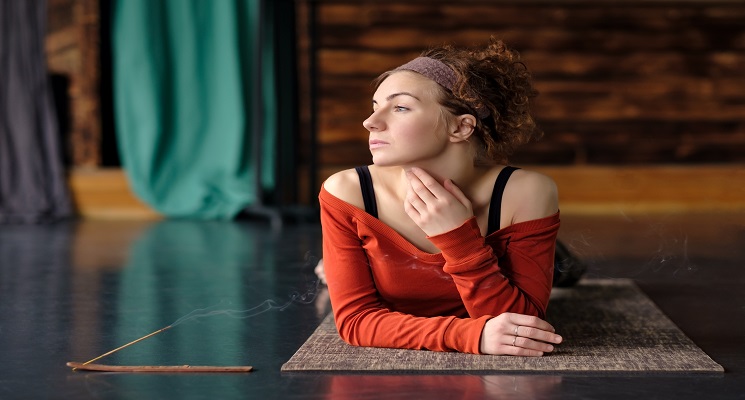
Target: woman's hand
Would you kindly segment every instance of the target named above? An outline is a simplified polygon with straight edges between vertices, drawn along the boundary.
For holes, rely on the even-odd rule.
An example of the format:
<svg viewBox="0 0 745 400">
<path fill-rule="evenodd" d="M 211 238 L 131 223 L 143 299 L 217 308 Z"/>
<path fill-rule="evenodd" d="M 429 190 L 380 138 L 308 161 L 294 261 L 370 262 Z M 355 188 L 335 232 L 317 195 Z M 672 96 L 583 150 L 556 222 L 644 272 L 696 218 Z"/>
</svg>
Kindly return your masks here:
<svg viewBox="0 0 745 400">
<path fill-rule="evenodd" d="M 554 328 L 547 322 L 537 317 L 522 314 L 504 313 L 487 321 L 482 332 L 480 350 L 482 354 L 528 356 L 541 356 L 545 353 L 553 351 L 554 345 L 562 342 L 562 337 L 556 334 Z"/>
<path fill-rule="evenodd" d="M 413 168 L 405 174 L 409 180 L 409 186 L 404 204 L 405 211 L 409 216 L 428 236 L 432 236 L 447 232 L 458 227 L 474 215 L 470 201 L 454 183 L 449 179 L 444 182 L 444 186 L 439 184 L 434 178 L 421 169 Z"/>
</svg>

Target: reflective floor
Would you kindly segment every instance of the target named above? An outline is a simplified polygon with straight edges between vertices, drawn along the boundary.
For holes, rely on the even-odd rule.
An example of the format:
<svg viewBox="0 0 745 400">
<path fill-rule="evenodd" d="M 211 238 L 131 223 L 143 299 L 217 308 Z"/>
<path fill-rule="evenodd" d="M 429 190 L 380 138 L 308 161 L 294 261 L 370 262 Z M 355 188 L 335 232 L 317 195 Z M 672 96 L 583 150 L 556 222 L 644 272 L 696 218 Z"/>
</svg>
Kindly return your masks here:
<svg viewBox="0 0 745 400">
<path fill-rule="evenodd" d="M 321 253 L 320 227 L 315 223 L 288 224 L 276 231 L 262 221 L 224 222 L 167 221 L 145 222 L 82 221 L 43 226 L 0 226 L 0 399 L 227 399 L 231 398 L 326 399 L 391 399 L 570 398 L 745 399 L 745 215 L 659 215 L 629 216 L 621 214 L 599 217 L 563 215 L 560 238 L 589 264 L 591 277 L 633 278 L 673 321 L 727 371 L 723 374 L 548 374 L 374 374 L 280 373 L 280 369 L 329 311 L 326 289 L 318 285 L 312 269 Z M 120 365 L 251 365 L 256 369 L 250 374 L 140 374 L 79 372 L 64 366 L 67 361 L 83 362 L 167 326 L 171 328 L 102 359 L 98 363 Z"/>
</svg>

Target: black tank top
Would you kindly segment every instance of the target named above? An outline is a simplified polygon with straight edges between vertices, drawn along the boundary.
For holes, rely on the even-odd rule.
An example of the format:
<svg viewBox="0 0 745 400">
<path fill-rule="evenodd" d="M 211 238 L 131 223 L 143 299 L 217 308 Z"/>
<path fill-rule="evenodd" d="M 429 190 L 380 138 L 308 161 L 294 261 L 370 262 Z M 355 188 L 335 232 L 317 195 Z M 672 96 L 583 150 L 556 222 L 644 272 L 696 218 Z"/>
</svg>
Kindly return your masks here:
<svg viewBox="0 0 745 400">
<path fill-rule="evenodd" d="M 512 173 L 519 168 L 510 166 L 505 166 L 500 172 L 495 182 L 490 203 L 488 221 L 487 236 L 500 229 L 501 209 L 501 204 L 504 190 L 509 179 Z M 377 205 L 371 176 L 368 166 L 354 167 L 359 176 L 363 199 L 366 212 L 376 218 L 378 217 Z"/>
</svg>

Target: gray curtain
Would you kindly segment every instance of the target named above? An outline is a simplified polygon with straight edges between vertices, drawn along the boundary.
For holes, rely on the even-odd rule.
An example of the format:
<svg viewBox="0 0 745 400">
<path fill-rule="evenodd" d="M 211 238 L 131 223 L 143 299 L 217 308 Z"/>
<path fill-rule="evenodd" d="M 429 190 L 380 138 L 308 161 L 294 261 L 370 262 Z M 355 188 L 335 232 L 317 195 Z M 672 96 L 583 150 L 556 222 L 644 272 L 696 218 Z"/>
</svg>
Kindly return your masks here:
<svg viewBox="0 0 745 400">
<path fill-rule="evenodd" d="M 46 65 L 44 46 L 47 14 L 45 0 L 0 0 L 0 223 L 37 223 L 57 220 L 72 215 L 72 208 L 63 168 L 58 125 Z"/>
</svg>

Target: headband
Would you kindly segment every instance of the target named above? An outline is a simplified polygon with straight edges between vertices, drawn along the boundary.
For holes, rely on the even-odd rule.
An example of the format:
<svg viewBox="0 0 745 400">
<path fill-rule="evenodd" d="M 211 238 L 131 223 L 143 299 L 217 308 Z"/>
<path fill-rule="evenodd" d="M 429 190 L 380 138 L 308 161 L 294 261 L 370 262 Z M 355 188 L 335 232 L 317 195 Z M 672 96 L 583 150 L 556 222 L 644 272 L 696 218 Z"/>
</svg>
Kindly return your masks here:
<svg viewBox="0 0 745 400">
<path fill-rule="evenodd" d="M 416 72 L 432 80 L 452 92 L 457 79 L 455 72 L 441 61 L 428 57 L 418 57 L 409 62 L 398 67 L 392 71 L 406 70 Z M 473 107 L 481 120 L 491 115 L 489 111 L 485 106 Z"/>
</svg>

